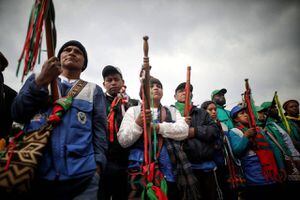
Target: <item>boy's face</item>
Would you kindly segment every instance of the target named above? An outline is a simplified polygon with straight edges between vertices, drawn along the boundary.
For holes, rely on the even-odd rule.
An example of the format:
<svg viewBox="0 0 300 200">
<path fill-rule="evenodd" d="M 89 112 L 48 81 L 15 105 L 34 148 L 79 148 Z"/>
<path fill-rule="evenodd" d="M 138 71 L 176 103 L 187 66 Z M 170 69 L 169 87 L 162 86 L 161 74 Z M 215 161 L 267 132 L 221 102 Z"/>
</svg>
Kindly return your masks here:
<svg viewBox="0 0 300 200">
<path fill-rule="evenodd" d="M 120 74 L 116 73 L 117 74 L 112 74 L 105 77 L 104 80 L 103 85 L 106 90 L 107 93 L 114 97 L 119 93 L 121 89 L 124 84 L 124 80 L 122 78 Z"/>
<path fill-rule="evenodd" d="M 174 96 L 177 101 L 182 103 L 186 102 L 185 101 L 186 94 L 185 89 L 179 89 Z"/>
<path fill-rule="evenodd" d="M 153 100 L 160 101 L 163 95 L 163 90 L 160 84 L 154 83 L 152 84 L 151 84 L 150 88 L 150 92 L 153 97 Z"/>
<path fill-rule="evenodd" d="M 244 125 L 247 125 L 249 123 L 248 119 L 249 121 L 248 114 L 244 111 L 246 110 L 243 110 L 239 112 L 234 120 L 235 122 L 239 122 Z"/>
</svg>

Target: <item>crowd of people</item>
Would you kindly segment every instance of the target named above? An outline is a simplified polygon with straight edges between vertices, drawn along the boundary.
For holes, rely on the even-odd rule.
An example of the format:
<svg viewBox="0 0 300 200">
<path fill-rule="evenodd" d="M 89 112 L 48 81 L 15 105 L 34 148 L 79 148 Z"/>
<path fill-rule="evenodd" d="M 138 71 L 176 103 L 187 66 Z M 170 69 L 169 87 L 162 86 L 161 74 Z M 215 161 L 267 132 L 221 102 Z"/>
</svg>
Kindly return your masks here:
<svg viewBox="0 0 300 200">
<path fill-rule="evenodd" d="M 247 104 L 243 101 L 229 111 L 225 109 L 227 89 L 212 90 L 211 100 L 204 102 L 198 107 L 192 104 L 194 87 L 190 84 L 190 103 L 188 116 L 184 115 L 186 100 L 186 82 L 180 83 L 174 90 L 174 105 L 161 105 L 164 85 L 158 78 L 150 77 L 150 89 L 151 97 L 150 108 L 146 109 L 141 100 L 133 99 L 126 93 L 125 78 L 118 67 L 107 65 L 102 70 L 104 92 L 99 85 L 88 82 L 72 100 L 71 107 L 62 118 L 61 122 L 51 131 L 51 138 L 38 165 L 37 174 L 28 193 L 19 196 L 0 190 L 2 197 L 21 199 L 89 199 L 120 200 L 124 199 L 217 200 L 284 199 L 291 196 L 297 196 L 300 185 L 300 128 L 299 101 L 291 99 L 283 103 L 284 119 L 278 113 L 278 103 L 266 102 L 259 106 L 255 106 L 252 113 L 248 113 Z M 60 97 L 65 97 L 78 81 L 88 65 L 88 55 L 84 46 L 78 41 L 72 40 L 65 43 L 59 50 L 58 55 L 47 60 L 43 65 L 40 73 L 31 75 L 18 93 L 4 84 L 3 72 L 9 64 L 4 55 L 0 52 L 1 82 L 0 110 L 1 116 L 0 135 L 2 151 L 5 151 L 5 146 L 9 141 L 13 121 L 23 124 L 25 133 L 40 129 L 46 122 L 53 107 L 48 86 L 52 81 L 57 80 Z M 146 139 L 144 135 L 145 120 L 151 124 L 150 138 L 152 147 L 150 154 L 145 147 Z M 250 115 L 257 114 L 256 128 L 249 125 Z M 145 168 L 145 163 L 149 164 L 150 168 Z"/>
</svg>

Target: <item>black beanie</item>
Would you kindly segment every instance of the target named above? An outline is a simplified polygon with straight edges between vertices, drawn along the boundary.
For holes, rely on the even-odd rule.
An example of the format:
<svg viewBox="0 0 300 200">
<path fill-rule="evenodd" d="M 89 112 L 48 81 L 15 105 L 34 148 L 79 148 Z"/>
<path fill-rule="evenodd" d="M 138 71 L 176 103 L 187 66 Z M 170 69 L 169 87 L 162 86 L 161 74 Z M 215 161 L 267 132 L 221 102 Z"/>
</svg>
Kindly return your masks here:
<svg viewBox="0 0 300 200">
<path fill-rule="evenodd" d="M 82 52 L 84 57 L 84 64 L 82 70 L 83 72 L 86 69 L 88 61 L 87 53 L 85 48 L 79 41 L 73 40 L 69 40 L 71 41 L 66 42 L 60 49 L 57 56 L 60 61 L 60 56 L 64 49 L 69 46 L 75 46 L 79 48 Z"/>
</svg>

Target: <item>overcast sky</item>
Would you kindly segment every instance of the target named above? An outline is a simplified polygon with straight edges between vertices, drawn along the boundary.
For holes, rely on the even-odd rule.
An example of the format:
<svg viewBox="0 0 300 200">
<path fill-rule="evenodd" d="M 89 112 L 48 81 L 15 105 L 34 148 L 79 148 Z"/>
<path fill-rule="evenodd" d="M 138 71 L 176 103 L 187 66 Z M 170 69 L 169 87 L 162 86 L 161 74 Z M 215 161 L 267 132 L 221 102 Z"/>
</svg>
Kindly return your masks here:
<svg viewBox="0 0 300 200">
<path fill-rule="evenodd" d="M 299 88 L 300 84 L 300 1 L 264 1 L 260 0 L 254 1 L 229 0 L 225 1 L 205 0 L 155 0 L 149 1 L 135 0 L 54 0 L 56 18 L 57 40 L 57 48 L 70 39 L 75 39 L 83 43 L 87 50 L 89 59 L 88 67 L 82 75 L 83 79 L 96 83 L 102 87 L 103 80 L 101 73 L 103 67 L 109 64 L 117 66 L 121 69 L 127 86 L 129 95 L 138 99 L 139 80 L 138 76 L 143 60 L 143 35 L 149 35 L 149 55 L 152 68 L 150 73 L 161 80 L 164 87 L 163 104 L 170 104 L 174 102 L 174 90 L 178 84 L 186 80 L 186 67 L 191 64 L 192 70 L 191 82 L 194 86 L 194 102 L 199 105 L 204 101 L 210 99 L 211 90 L 225 88 L 229 91 L 226 96 L 229 109 L 241 100 L 241 94 L 244 90 L 244 79 L 248 77 L 255 102 L 260 105 L 263 101 L 271 101 L 275 91 L 278 91 L 279 97 L 282 102 L 290 98 L 300 100 Z M 5 83 L 18 91 L 22 86 L 20 78 L 15 76 L 17 64 L 24 43 L 30 13 L 34 0 L 0 0 L 0 49 L 6 56 L 10 64 L 4 73 Z M 43 53 L 41 64 L 36 66 L 35 71 L 40 71 L 41 65 L 46 60 L 46 53 Z"/>
</svg>

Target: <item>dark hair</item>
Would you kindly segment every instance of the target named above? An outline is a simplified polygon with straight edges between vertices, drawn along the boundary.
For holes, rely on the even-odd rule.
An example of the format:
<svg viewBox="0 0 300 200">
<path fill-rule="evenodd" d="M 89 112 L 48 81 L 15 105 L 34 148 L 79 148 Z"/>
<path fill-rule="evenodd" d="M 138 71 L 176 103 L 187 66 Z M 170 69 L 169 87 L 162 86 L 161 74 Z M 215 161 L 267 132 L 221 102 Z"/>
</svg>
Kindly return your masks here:
<svg viewBox="0 0 300 200">
<path fill-rule="evenodd" d="M 159 79 L 156 78 L 151 76 L 150 79 L 150 87 L 152 87 L 154 83 L 155 84 L 162 86 L 160 87 L 163 88 L 162 84 Z"/>
<path fill-rule="evenodd" d="M 160 80 L 154 77 L 150 76 L 150 82 L 149 80 L 150 84 L 150 88 L 151 86 L 152 88 L 153 84 L 157 84 L 161 86 L 162 90 L 163 89 L 162 82 L 161 84 Z M 142 100 L 142 85 L 140 88 L 139 95 Z"/>
<path fill-rule="evenodd" d="M 176 94 L 178 90 L 182 90 L 185 89 L 186 83 L 187 82 L 182 82 L 184 83 L 180 83 L 175 90 L 175 94 Z M 193 86 L 194 85 L 190 84 L 190 92 L 194 91 L 193 90 Z"/>
<path fill-rule="evenodd" d="M 212 101 L 208 100 L 210 101 L 206 101 L 201 104 L 201 108 L 206 110 L 210 104 L 212 104 L 216 105 L 216 103 Z"/>
</svg>

